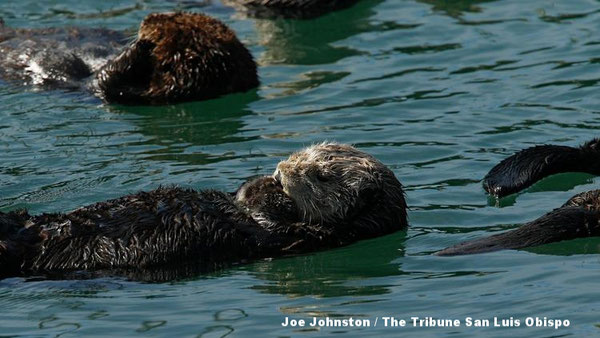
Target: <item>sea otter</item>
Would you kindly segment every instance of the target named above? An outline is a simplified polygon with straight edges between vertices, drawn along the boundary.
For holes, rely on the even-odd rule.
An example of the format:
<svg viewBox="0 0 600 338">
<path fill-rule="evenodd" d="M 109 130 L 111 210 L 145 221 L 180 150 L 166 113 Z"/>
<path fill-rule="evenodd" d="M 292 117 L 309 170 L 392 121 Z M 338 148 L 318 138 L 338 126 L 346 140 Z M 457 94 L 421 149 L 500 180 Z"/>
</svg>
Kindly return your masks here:
<svg viewBox="0 0 600 338">
<path fill-rule="evenodd" d="M 342 246 L 363 239 L 384 235 L 406 228 L 406 206 L 402 186 L 391 170 L 373 157 L 350 146 L 336 143 L 321 143 L 293 154 L 286 160 L 279 163 L 274 175 L 249 180 L 232 194 L 211 190 L 198 191 L 179 188 L 160 188 L 86 206 L 65 214 L 57 213 L 32 216 L 23 210 L 0 214 L 0 273 L 1 277 L 65 273 L 77 271 L 106 271 L 110 274 L 126 274 L 134 277 L 136 272 L 151 271 L 202 266 L 207 270 L 226 264 Z"/>
<path fill-rule="evenodd" d="M 27 84 L 78 89 L 89 89 L 108 103 L 135 104 L 163 104 L 208 99 L 228 93 L 245 91 L 258 86 L 257 68 L 251 54 L 228 27 L 218 20 L 201 13 L 151 13 L 141 22 L 136 39 L 127 46 L 125 33 L 105 29 L 69 28 L 13 29 L 0 24 L 0 77 Z"/>
<path fill-rule="evenodd" d="M 330 11 L 349 7 L 359 1 L 357 0 L 223 0 L 224 4 L 234 7 L 255 17 L 274 17 L 297 18 L 303 19 L 316 17 L 324 14 Z"/>
<path fill-rule="evenodd" d="M 507 249 L 518 249 L 578 238 L 600 236 L 600 190 L 594 190 L 575 195 L 562 206 L 514 230 L 485 238 L 470 241 L 439 251 L 436 255 L 455 255 L 479 253 Z M 493 195 L 500 197 L 522 190 L 539 180 L 550 175 L 566 172 L 583 172 L 597 175 L 600 174 L 600 139 L 594 139 L 577 148 L 564 146 L 550 145 L 535 146 L 521 151 L 503 160 L 497 165 L 485 176 L 483 184 L 486 191 Z"/>
</svg>

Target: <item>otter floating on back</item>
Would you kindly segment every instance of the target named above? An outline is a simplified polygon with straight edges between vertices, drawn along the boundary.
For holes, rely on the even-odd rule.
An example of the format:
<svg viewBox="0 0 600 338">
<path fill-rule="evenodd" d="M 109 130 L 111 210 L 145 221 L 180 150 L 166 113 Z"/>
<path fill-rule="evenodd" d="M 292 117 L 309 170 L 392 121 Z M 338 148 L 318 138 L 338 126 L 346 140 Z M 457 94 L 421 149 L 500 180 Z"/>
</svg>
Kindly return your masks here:
<svg viewBox="0 0 600 338">
<path fill-rule="evenodd" d="M 201 13 L 151 13 L 142 21 L 136 39 L 130 45 L 124 45 L 127 38 L 123 33 L 106 29 L 72 28 L 13 29 L 0 24 L 0 78 L 26 84 L 75 89 L 89 89 L 109 103 L 136 104 L 161 104 L 208 99 L 229 93 L 246 91 L 259 85 L 256 65 L 250 53 L 227 26 L 218 20 Z"/>
<path fill-rule="evenodd" d="M 465 242 L 438 252 L 437 255 L 456 255 L 480 253 L 506 249 L 518 249 L 578 238 L 600 236 L 600 190 L 593 190 L 575 195 L 562 206 L 514 230 L 484 238 Z M 553 145 L 547 145 L 532 147 L 521 151 L 503 160 L 497 165 L 485 176 L 483 184 L 486 191 L 495 196 L 502 197 L 526 188 L 541 179 L 554 174 L 566 172 L 581 172 L 600 175 L 600 139 L 595 139 L 578 148 Z"/>
<path fill-rule="evenodd" d="M 86 206 L 65 214 L 56 213 L 31 216 L 25 211 L 0 212 L 0 277 L 47 274 L 52 276 L 77 271 L 104 271 L 108 274 L 124 274 L 146 279 L 145 272 L 157 276 L 156 271 L 175 269 L 183 271 L 212 269 L 225 264 L 305 252 L 346 245 L 362 239 L 385 235 L 406 228 L 406 206 L 402 187 L 391 170 L 371 156 L 348 145 L 323 142 L 291 155 L 289 159 L 278 164 L 275 175 L 249 180 L 233 194 L 210 190 L 199 191 L 177 188 L 160 188 Z M 163 272 L 169 278 L 182 277 Z"/>
</svg>

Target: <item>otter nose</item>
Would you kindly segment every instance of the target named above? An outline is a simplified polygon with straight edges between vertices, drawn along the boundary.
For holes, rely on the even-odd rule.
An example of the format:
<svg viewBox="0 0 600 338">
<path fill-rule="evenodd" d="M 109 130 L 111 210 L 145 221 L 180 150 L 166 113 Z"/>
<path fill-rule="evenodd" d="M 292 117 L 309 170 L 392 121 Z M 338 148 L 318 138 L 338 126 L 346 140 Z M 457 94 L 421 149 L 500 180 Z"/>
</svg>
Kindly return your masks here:
<svg viewBox="0 0 600 338">
<path fill-rule="evenodd" d="M 281 183 L 281 172 L 279 168 L 279 165 L 278 165 L 273 175 L 273 177 L 277 182 Z"/>
</svg>

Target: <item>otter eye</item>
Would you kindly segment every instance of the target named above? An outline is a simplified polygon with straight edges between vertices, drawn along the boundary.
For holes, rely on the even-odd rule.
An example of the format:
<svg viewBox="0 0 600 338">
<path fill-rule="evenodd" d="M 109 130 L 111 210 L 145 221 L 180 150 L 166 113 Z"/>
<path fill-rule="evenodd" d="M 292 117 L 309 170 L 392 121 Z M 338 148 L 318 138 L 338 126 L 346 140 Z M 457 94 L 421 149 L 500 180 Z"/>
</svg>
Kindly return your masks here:
<svg viewBox="0 0 600 338">
<path fill-rule="evenodd" d="M 315 175 L 318 180 L 322 182 L 326 182 L 330 180 L 330 178 L 329 177 L 324 175 L 321 172 L 317 172 L 316 175 Z"/>
</svg>

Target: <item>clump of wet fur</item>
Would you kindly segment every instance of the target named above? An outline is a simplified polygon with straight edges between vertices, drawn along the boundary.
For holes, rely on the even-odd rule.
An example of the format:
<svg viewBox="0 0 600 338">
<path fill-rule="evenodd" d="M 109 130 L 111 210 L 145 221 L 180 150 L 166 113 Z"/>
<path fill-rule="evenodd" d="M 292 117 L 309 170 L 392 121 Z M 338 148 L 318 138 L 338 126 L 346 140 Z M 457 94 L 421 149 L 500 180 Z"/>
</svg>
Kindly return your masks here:
<svg viewBox="0 0 600 338">
<path fill-rule="evenodd" d="M 382 209 L 387 218 L 381 214 L 385 222 L 373 222 L 396 224 L 396 229 L 405 227 L 407 223 L 406 218 L 406 206 L 402 186 L 391 170 L 373 157 L 348 145 L 333 143 L 323 143 L 314 145 L 292 155 L 286 160 L 279 163 L 274 175 L 281 183 L 285 192 L 295 201 L 303 219 L 309 223 L 346 223 L 353 219 L 376 214 L 375 209 Z"/>
<path fill-rule="evenodd" d="M 227 26 L 218 20 L 199 13 L 180 13 L 151 13 L 141 23 L 137 38 L 125 51 L 105 65 L 97 74 L 97 78 L 100 94 L 106 101 L 122 103 L 146 103 L 159 104 L 190 100 L 202 100 L 233 92 L 246 91 L 258 85 L 256 65 L 250 53 Z"/>
</svg>

